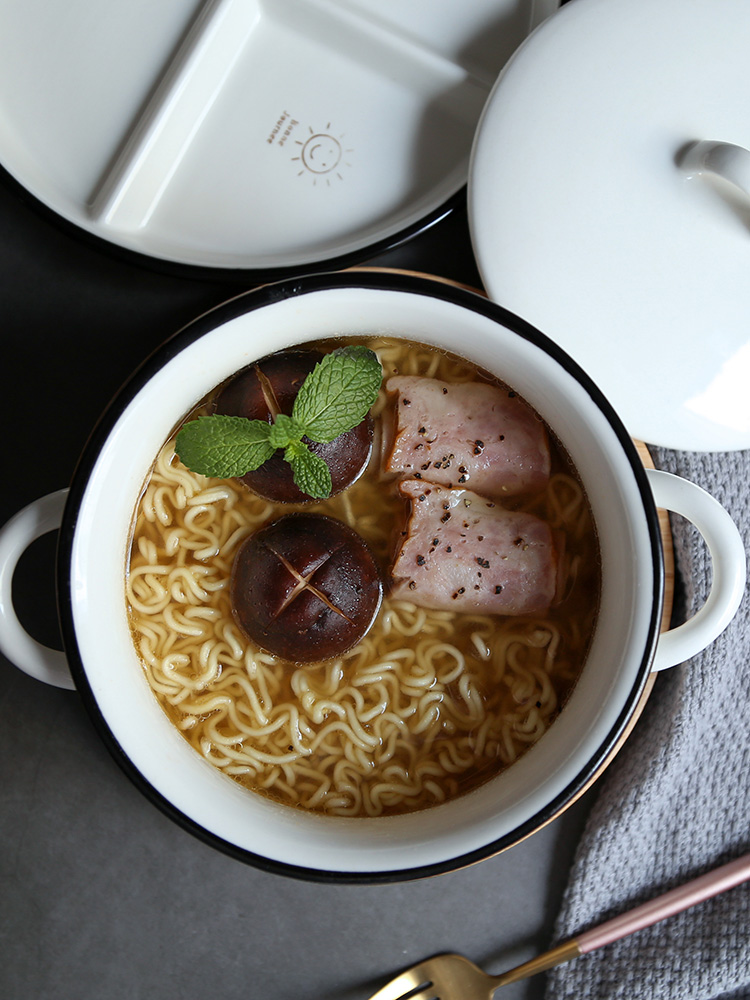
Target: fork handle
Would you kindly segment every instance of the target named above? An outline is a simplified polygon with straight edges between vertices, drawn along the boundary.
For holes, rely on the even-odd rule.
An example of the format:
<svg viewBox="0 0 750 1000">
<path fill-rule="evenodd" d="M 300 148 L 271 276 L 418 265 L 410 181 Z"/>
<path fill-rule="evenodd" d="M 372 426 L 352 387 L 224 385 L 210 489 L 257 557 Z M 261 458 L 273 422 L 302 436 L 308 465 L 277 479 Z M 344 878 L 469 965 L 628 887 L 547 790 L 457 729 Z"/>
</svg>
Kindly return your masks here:
<svg viewBox="0 0 750 1000">
<path fill-rule="evenodd" d="M 494 978 L 496 988 L 526 978 L 564 963 L 581 955 L 591 952 L 726 891 L 750 879 L 750 853 L 715 869 L 695 879 L 579 935 L 563 942 L 554 948 Z"/>
<path fill-rule="evenodd" d="M 562 964 L 582 955 L 578 940 L 574 938 L 557 945 L 556 947 L 493 978 L 493 990 L 513 982 L 524 979 Z"/>
<path fill-rule="evenodd" d="M 750 853 L 715 869 L 606 922 L 599 926 L 576 936 L 581 953 L 585 954 L 620 939 L 732 888 L 750 879 Z"/>
</svg>

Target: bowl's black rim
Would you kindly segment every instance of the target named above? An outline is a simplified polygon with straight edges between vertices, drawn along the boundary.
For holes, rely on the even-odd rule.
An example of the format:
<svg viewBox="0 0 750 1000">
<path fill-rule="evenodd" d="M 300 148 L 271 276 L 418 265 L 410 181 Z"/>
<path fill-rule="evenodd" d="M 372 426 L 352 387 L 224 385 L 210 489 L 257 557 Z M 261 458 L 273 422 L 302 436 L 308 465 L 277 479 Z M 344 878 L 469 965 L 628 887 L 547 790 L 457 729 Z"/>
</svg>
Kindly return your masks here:
<svg viewBox="0 0 750 1000">
<path fill-rule="evenodd" d="M 664 590 L 664 565 L 659 518 L 646 474 L 633 441 L 607 399 L 575 361 L 537 329 L 500 306 L 471 291 L 428 278 L 389 272 L 359 272 L 352 274 L 322 273 L 286 280 L 244 293 L 205 313 L 166 341 L 139 367 L 114 398 L 95 427 L 83 451 L 72 480 L 59 537 L 57 567 L 58 604 L 63 641 L 75 684 L 97 731 L 115 760 L 143 794 L 182 828 L 231 857 L 265 871 L 311 881 L 341 884 L 377 884 L 409 881 L 457 870 L 502 852 L 539 829 L 565 809 L 590 783 L 617 747 L 645 689 L 660 630 Z M 446 300 L 490 318 L 544 350 L 580 383 L 611 425 L 627 457 L 642 500 L 651 545 L 653 601 L 647 638 L 636 680 L 614 725 L 573 781 L 558 796 L 512 832 L 473 851 L 437 863 L 403 869 L 369 872 L 324 870 L 272 860 L 228 842 L 203 828 L 175 807 L 144 778 L 121 747 L 100 710 L 88 682 L 73 627 L 71 561 L 79 508 L 91 473 L 103 445 L 123 410 L 152 376 L 185 347 L 219 325 L 248 312 L 281 300 L 327 290 L 354 287 L 404 292 Z"/>
<path fill-rule="evenodd" d="M 340 270 L 357 265 L 395 249 L 411 241 L 446 218 L 454 211 L 466 205 L 467 185 L 463 185 L 452 195 L 415 221 L 363 247 L 316 261 L 300 261 L 272 267 L 234 267 L 195 264 L 147 254 L 121 245 L 83 227 L 59 213 L 27 188 L 1 164 L 0 181 L 39 216 L 72 239 L 120 262 L 158 272 L 172 277 L 251 287 L 266 283 L 274 283 L 290 277 Z"/>
</svg>

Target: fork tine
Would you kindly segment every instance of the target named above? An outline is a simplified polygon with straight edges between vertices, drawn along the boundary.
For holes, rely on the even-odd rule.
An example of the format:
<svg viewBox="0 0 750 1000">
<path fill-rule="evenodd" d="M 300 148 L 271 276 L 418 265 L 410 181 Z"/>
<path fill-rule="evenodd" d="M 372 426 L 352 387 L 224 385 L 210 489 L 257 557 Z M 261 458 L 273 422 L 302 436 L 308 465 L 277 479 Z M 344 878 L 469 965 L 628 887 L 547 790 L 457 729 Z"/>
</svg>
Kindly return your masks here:
<svg viewBox="0 0 750 1000">
<path fill-rule="evenodd" d="M 421 965 L 416 965 L 406 970 L 392 979 L 383 987 L 369 998 L 369 1000 L 433 1000 L 435 996 L 433 985 L 429 976 L 423 973 Z"/>
</svg>

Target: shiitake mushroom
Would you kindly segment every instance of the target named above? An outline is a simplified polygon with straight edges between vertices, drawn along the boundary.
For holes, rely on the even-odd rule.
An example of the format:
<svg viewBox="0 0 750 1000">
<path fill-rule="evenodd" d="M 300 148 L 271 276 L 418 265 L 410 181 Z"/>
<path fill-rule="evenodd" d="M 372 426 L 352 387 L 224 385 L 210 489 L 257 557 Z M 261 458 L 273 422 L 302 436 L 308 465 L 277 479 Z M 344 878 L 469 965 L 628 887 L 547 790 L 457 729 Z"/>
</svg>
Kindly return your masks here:
<svg viewBox="0 0 750 1000">
<path fill-rule="evenodd" d="M 278 413 L 291 414 L 295 399 L 304 380 L 324 355 L 316 350 L 288 350 L 266 357 L 233 376 L 220 391 L 214 402 L 214 412 L 271 422 Z M 303 440 L 310 449 L 325 461 L 331 473 L 333 496 L 350 485 L 364 472 L 372 449 L 373 422 L 369 414 L 359 425 L 326 443 L 311 442 L 306 436 Z M 292 468 L 284 459 L 281 450 L 277 452 L 257 469 L 243 475 L 240 480 L 261 497 L 274 501 L 288 503 L 312 502 L 312 498 L 300 490 L 294 482 Z"/>
<path fill-rule="evenodd" d="M 282 516 L 251 535 L 239 549 L 233 565 L 230 594 L 234 617 L 245 635 L 263 649 L 290 662 L 311 663 L 339 656 L 358 642 L 371 627 L 380 606 L 383 591 L 380 573 L 368 546 L 358 533 L 342 522 L 324 515 L 297 513 Z"/>
</svg>

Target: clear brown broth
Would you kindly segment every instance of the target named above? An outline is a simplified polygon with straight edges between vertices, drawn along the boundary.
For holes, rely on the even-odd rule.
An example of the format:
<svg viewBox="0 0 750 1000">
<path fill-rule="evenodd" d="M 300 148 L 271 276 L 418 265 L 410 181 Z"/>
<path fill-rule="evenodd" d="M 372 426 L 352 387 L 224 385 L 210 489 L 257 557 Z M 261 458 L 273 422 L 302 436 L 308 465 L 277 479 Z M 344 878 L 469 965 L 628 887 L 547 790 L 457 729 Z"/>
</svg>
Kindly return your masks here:
<svg viewBox="0 0 750 1000">
<path fill-rule="evenodd" d="M 593 633 L 599 601 L 600 567 L 596 531 L 580 480 L 561 444 L 550 431 L 552 470 L 549 489 L 535 497 L 514 499 L 512 507 L 537 514 L 565 532 L 568 569 L 564 599 L 541 618 L 504 618 L 414 609 L 386 598 L 374 626 L 359 646 L 338 660 L 305 668 L 285 663 L 253 648 L 234 625 L 227 586 L 234 552 L 242 538 L 226 548 L 234 533 L 241 536 L 295 508 L 324 513 L 352 524 L 369 544 L 385 575 L 408 510 L 395 481 L 382 476 L 376 449 L 364 475 L 339 496 L 301 508 L 267 503 L 235 483 L 203 479 L 166 460 L 170 443 L 144 489 L 134 522 L 128 586 L 130 627 L 150 684 L 168 716 L 198 753 L 248 789 L 295 806 L 334 815 L 391 815 L 431 806 L 471 791 L 511 764 L 543 735 L 559 714 L 583 666 Z M 503 385 L 467 362 L 420 344 L 384 338 L 366 343 L 380 354 L 385 374 L 421 374 L 456 381 L 479 379 Z M 179 484 L 199 498 L 215 488 L 233 495 L 212 502 L 186 525 L 196 507 L 179 507 Z M 164 587 L 175 591 L 167 612 L 158 611 Z M 225 551 L 207 555 L 212 530 Z M 372 412 L 377 420 L 389 403 L 383 392 Z M 338 339 L 311 345 L 326 351 L 347 341 Z M 170 573 L 148 574 L 149 567 L 171 565 Z M 179 483 L 165 486 L 163 469 Z"/>
</svg>

